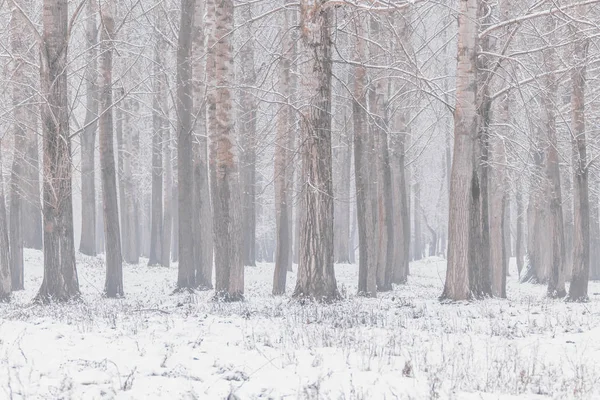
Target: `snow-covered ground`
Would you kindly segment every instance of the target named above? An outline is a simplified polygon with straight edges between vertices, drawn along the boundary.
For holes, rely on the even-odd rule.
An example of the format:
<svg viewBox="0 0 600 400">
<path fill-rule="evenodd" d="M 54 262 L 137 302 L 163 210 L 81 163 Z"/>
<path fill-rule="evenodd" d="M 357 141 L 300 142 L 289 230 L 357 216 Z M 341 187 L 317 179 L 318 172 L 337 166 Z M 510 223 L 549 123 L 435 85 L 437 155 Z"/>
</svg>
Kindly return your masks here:
<svg viewBox="0 0 600 400">
<path fill-rule="evenodd" d="M 544 298 L 545 287 L 517 283 L 514 270 L 508 284 L 508 300 L 490 300 L 457 304 L 440 304 L 437 299 L 443 285 L 445 261 L 433 258 L 412 264 L 410 282 L 374 299 L 356 298 L 357 266 L 336 265 L 336 276 L 345 300 L 333 305 L 303 305 L 270 296 L 273 265 L 265 264 L 246 269 L 246 302 L 235 304 L 218 304 L 211 301 L 211 292 L 172 295 L 177 268 L 124 266 L 126 299 L 110 300 L 101 297 L 104 275 L 102 260 L 80 257 L 78 264 L 79 278 L 84 300 L 80 304 L 43 306 L 30 304 L 42 280 L 41 253 L 26 250 L 26 291 L 16 293 L 13 303 L 0 305 L 0 399 L 226 399 L 408 399 L 600 399 L 600 284 L 590 284 L 590 304 L 569 304 Z M 296 275 L 289 274 L 288 291 L 292 290 Z"/>
</svg>

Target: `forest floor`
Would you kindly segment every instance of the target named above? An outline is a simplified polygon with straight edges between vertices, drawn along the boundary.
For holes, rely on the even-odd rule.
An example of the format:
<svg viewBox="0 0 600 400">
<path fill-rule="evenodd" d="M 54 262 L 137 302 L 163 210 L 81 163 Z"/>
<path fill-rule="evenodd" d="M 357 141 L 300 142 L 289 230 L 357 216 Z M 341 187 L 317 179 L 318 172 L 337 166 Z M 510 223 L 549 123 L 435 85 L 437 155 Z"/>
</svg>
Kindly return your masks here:
<svg viewBox="0 0 600 400">
<path fill-rule="evenodd" d="M 432 258 L 411 264 L 410 282 L 374 299 L 356 298 L 357 266 L 336 265 L 336 276 L 345 300 L 331 305 L 300 305 L 284 297 L 271 297 L 272 263 L 246 268 L 246 302 L 226 305 L 211 301 L 211 292 L 172 295 L 177 272 L 175 267 L 124 266 L 125 299 L 116 300 L 102 298 L 104 267 L 100 258 L 79 257 L 78 268 L 83 301 L 77 304 L 42 306 L 31 304 L 42 277 L 41 252 L 26 250 L 26 290 L 16 293 L 12 303 L 0 305 L 0 399 L 157 399 L 346 399 L 583 399 L 600 398 L 600 283 L 590 283 L 590 303 L 574 304 L 546 299 L 544 286 L 517 283 L 515 270 L 508 281 L 508 300 L 493 299 L 466 303 L 441 304 L 437 299 L 443 288 L 445 260 Z M 292 291 L 297 274 L 290 273 L 287 292 Z"/>
</svg>

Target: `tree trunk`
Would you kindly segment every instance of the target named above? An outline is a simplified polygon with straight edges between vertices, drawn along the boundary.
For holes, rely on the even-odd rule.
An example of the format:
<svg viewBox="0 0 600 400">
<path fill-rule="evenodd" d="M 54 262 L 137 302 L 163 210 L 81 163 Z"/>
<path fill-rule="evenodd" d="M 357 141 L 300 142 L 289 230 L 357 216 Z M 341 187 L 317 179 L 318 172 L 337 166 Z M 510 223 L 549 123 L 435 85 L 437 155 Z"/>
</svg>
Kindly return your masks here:
<svg viewBox="0 0 600 400">
<path fill-rule="evenodd" d="M 121 232 L 123 247 L 123 257 L 124 261 L 130 264 L 139 264 L 139 251 L 138 212 L 138 206 L 137 202 L 138 192 L 133 174 L 133 164 L 139 157 L 139 136 L 137 139 L 133 136 L 138 135 L 137 130 L 131 123 L 130 112 L 131 114 L 130 102 L 127 98 L 123 100 L 124 121 L 124 125 L 126 133 L 123 138 L 124 145 L 122 182 L 124 197 L 124 202 L 121 211 L 125 218 L 122 218 L 123 222 L 122 232 Z"/>
<path fill-rule="evenodd" d="M 193 110 L 192 76 L 192 62 L 191 58 L 192 40 L 192 28 L 194 24 L 194 17 L 196 4 L 195 0 L 181 0 L 181 19 L 177 51 L 177 122 L 178 202 L 178 211 L 179 219 L 178 226 L 179 261 L 177 290 L 193 290 L 196 286 L 195 274 L 193 226 L 193 164 L 192 156 L 193 138 L 192 134 L 193 128 L 192 114 Z"/>
<path fill-rule="evenodd" d="M 288 205 L 292 197 L 288 193 L 290 186 L 288 168 L 291 168 L 290 156 L 287 151 L 290 143 L 289 115 L 291 111 L 290 98 L 290 70 L 291 62 L 289 58 L 290 44 L 288 33 L 288 15 L 284 12 L 284 23 L 282 29 L 283 38 L 282 45 L 282 59 L 280 65 L 280 90 L 283 104 L 277 116 L 277 127 L 274 168 L 276 229 L 276 248 L 273 287 L 272 295 L 280 295 L 285 294 L 287 272 L 292 261 L 289 256 L 289 250 L 292 244 L 291 230 L 289 225 L 291 220 Z"/>
<path fill-rule="evenodd" d="M 381 76 L 377 77 L 373 76 L 371 81 L 376 82 L 371 84 L 369 90 L 369 109 L 371 117 L 369 130 L 374 140 L 375 179 L 377 183 L 375 194 L 376 198 L 377 242 L 377 291 L 392 291 L 391 281 L 394 243 L 392 187 L 389 154 L 385 96 L 387 88 L 384 84 L 385 80 Z M 373 43 L 382 40 L 380 22 L 372 15 L 369 21 L 370 32 Z M 369 57 L 377 62 L 383 62 L 384 58 L 379 46 L 373 45 Z"/>
<path fill-rule="evenodd" d="M 4 183 L 2 169 L 2 151 L 0 151 L 0 302 L 5 302 L 10 300 L 11 294 L 11 272 L 10 255 L 7 218 L 6 217 L 5 197 L 4 192 Z M 0 138 L 0 150 L 2 147 L 2 143 Z"/>
<path fill-rule="evenodd" d="M 600 279 L 600 211 L 599 206 L 600 202 L 598 190 L 592 190 L 589 190 L 590 216 L 589 220 L 590 228 L 590 262 L 590 280 L 596 280 Z M 590 170 L 589 173 L 591 173 L 590 178 L 591 181 L 590 188 L 598 188 L 600 185 L 600 180 L 597 171 Z M 593 152 L 590 156 L 590 159 L 594 159 L 597 153 Z M 593 146 L 589 150 L 593 151 Z"/>
<path fill-rule="evenodd" d="M 564 266 L 565 259 L 564 226 L 559 164 L 560 158 L 558 151 L 556 120 L 554 108 L 558 85 L 555 73 L 550 73 L 545 78 L 545 92 L 542 96 L 547 137 L 546 177 L 548 182 L 547 187 L 549 203 L 550 232 L 552 236 L 551 247 L 551 257 L 544 266 L 545 270 L 549 267 L 548 285 L 547 292 L 549 297 L 561 298 L 566 295 L 565 287 Z M 554 49 L 544 53 L 544 61 L 548 70 L 553 71 L 556 65 L 556 57 Z M 548 30 L 554 30 L 554 23 L 549 22 Z M 542 233 L 538 231 L 536 235 Z"/>
<path fill-rule="evenodd" d="M 492 294 L 494 297 L 506 298 L 506 273 L 507 269 L 506 256 L 505 230 L 509 230 L 509 226 L 505 226 L 506 194 L 505 189 L 507 184 L 505 176 L 504 167 L 506 163 L 503 137 L 491 137 L 492 166 L 491 164 L 490 185 L 491 189 L 489 213 L 490 241 L 490 257 L 489 261 L 491 274 Z"/>
<path fill-rule="evenodd" d="M 43 194 L 44 200 L 43 223 L 44 227 L 44 277 L 36 299 L 41 302 L 66 301 L 79 297 L 79 287 L 75 261 L 73 230 L 71 147 L 69 124 L 69 108 L 67 78 L 68 22 L 68 0 L 43 0 L 43 36 L 45 40 L 41 45 L 41 88 L 45 101 L 42 105 L 44 164 Z"/>
<path fill-rule="evenodd" d="M 39 159 L 38 126 L 39 104 L 31 104 L 29 108 L 31 124 L 31 129 L 27 129 L 27 152 L 25 156 L 25 163 L 27 182 L 25 187 L 26 193 L 26 200 L 23 206 L 22 218 L 23 222 L 23 227 L 24 247 L 42 250 L 43 246 L 41 205 L 40 182 L 40 174 Z"/>
<path fill-rule="evenodd" d="M 98 77 L 97 48 L 98 39 L 97 16 L 97 1 L 89 0 L 87 6 L 86 43 L 88 47 L 87 54 L 86 85 L 86 114 L 84 122 L 84 127 L 81 137 L 81 178 L 82 224 L 79 251 L 84 255 L 96 256 L 96 197 L 95 174 L 95 150 L 98 110 L 98 86 L 97 81 Z"/>
<path fill-rule="evenodd" d="M 173 192 L 174 181 L 173 176 L 173 146 L 171 142 L 171 136 L 169 127 L 165 125 L 163 141 L 163 156 L 164 172 L 163 211 L 163 229 L 161 242 L 164 249 L 171 249 L 172 239 L 174 234 L 177 235 L 178 233 L 173 231 L 173 217 L 172 204 L 174 199 Z M 161 265 L 164 267 L 170 267 L 170 251 L 163 251 L 161 255 Z"/>
<path fill-rule="evenodd" d="M 550 194 L 550 185 L 545 175 L 544 166 L 545 148 L 540 127 L 534 130 L 534 136 L 531 146 L 531 151 L 533 155 L 533 165 L 532 178 L 530 184 L 530 195 L 527 213 L 527 227 L 528 231 L 527 240 L 527 264 L 525 272 L 521 278 L 521 282 L 528 282 L 542 284 L 547 283 L 548 275 L 546 259 L 547 260 L 552 258 L 552 227 L 550 223 L 550 206 L 549 202 Z"/>
<path fill-rule="evenodd" d="M 472 201 L 474 136 L 478 131 L 476 100 L 477 96 L 477 62 L 476 57 L 477 33 L 477 0 L 460 0 L 460 13 L 458 21 L 458 49 L 456 91 L 456 104 L 454 114 L 454 150 L 451 177 L 449 215 L 449 235 L 448 264 L 445 285 L 442 297 L 453 300 L 464 300 L 470 298 L 469 266 L 470 232 L 470 212 Z"/>
<path fill-rule="evenodd" d="M 519 278 L 520 279 L 524 264 L 525 249 L 524 244 L 524 215 L 525 211 L 523 201 L 522 186 L 519 179 L 517 182 L 516 196 L 516 205 L 517 209 L 516 224 L 517 224 L 516 229 L 516 260 Z"/>
<path fill-rule="evenodd" d="M 302 156 L 302 176 L 307 182 L 303 184 L 300 229 L 300 248 L 298 274 L 294 297 L 311 299 L 319 301 L 332 301 L 339 297 L 334 271 L 333 258 L 333 197 L 332 174 L 331 121 L 331 108 L 332 48 L 329 28 L 330 20 L 329 11 L 323 8 L 324 0 L 302 0 L 300 4 L 301 16 L 300 25 L 304 47 L 311 57 L 311 62 L 302 78 L 302 85 L 307 91 L 311 100 L 310 104 L 302 110 L 303 116 L 302 126 L 303 144 L 301 152 Z"/>
<path fill-rule="evenodd" d="M 241 34 L 244 43 L 240 51 L 241 81 L 242 86 L 240 96 L 241 109 L 240 122 L 240 141 L 242 145 L 240 159 L 242 194 L 242 225 L 243 247 L 242 260 L 244 266 L 256 266 L 256 260 L 255 248 L 256 244 L 256 156 L 257 140 L 256 136 L 257 102 L 251 89 L 256 85 L 256 74 L 254 64 L 254 34 L 252 30 L 252 3 L 243 5 L 241 10 L 242 22 Z"/>
<path fill-rule="evenodd" d="M 233 79 L 233 57 L 230 33 L 233 29 L 233 0 L 222 0 L 215 10 L 215 21 L 214 38 L 216 42 L 214 58 L 214 76 L 208 76 L 214 81 L 211 86 L 214 105 L 214 129 L 210 134 L 211 193 L 214 219 L 217 223 L 213 224 L 215 244 L 216 299 L 222 301 L 237 301 L 243 299 L 244 289 L 244 272 L 242 256 L 242 229 L 240 195 L 240 189 L 238 185 L 238 163 L 233 142 L 233 124 L 231 86 Z"/>
<path fill-rule="evenodd" d="M 26 32 L 23 28 L 28 26 L 22 15 L 21 11 L 15 8 L 12 13 L 11 26 L 11 50 L 16 59 L 11 80 L 14 84 L 12 88 L 12 102 L 14 117 L 14 147 L 10 186 L 10 210 L 9 221 L 10 265 L 11 287 L 12 291 L 24 289 L 23 233 L 23 207 L 26 201 L 24 194 L 26 180 L 24 160 L 27 149 L 27 126 L 29 110 L 26 104 L 31 94 L 31 90 L 25 89 L 29 86 L 28 73 L 30 68 L 25 60 L 27 59 L 26 53 L 27 49 L 25 41 L 27 39 Z"/>
<path fill-rule="evenodd" d="M 394 247 L 394 266 L 392 274 L 392 282 L 398 284 L 406 283 L 408 274 L 408 256 L 405 244 L 409 239 L 410 235 L 410 230 L 406 230 L 407 225 L 405 222 L 408 213 L 407 204 L 407 195 L 405 167 L 405 142 L 409 127 L 406 125 L 406 117 L 403 112 L 398 112 L 396 119 L 396 136 L 392 142 L 394 144 L 392 161 L 393 175 L 394 197 L 395 202 L 393 210 L 394 214 L 394 225 L 395 229 L 394 236 L 395 240 Z"/>
<path fill-rule="evenodd" d="M 169 248 L 164 249 L 162 241 L 163 235 L 163 163 L 162 156 L 163 152 L 162 145 L 163 147 L 164 120 L 167 110 L 162 108 L 163 104 L 163 97 L 166 97 L 164 80 L 163 61 L 164 44 L 162 38 L 157 35 L 155 47 L 154 68 L 153 121 L 152 152 L 152 164 L 151 227 L 148 265 L 158 265 L 162 260 L 162 255 L 163 251 L 169 253 Z"/>
<path fill-rule="evenodd" d="M 120 219 L 121 249 L 123 256 L 128 253 L 128 244 L 126 241 L 128 229 L 127 222 L 127 209 L 124 176 L 124 163 L 125 153 L 124 136 L 123 132 L 124 128 L 124 118 L 122 106 L 123 102 L 114 107 L 114 115 L 115 119 L 114 124 L 117 146 L 117 163 L 116 167 L 117 175 L 118 199 L 118 207 Z M 122 97 L 124 92 L 123 88 L 116 89 L 118 97 Z"/>
<path fill-rule="evenodd" d="M 374 188 L 370 178 L 371 164 L 371 155 L 367 121 L 366 78 L 366 68 L 362 65 L 354 67 L 353 125 L 354 131 L 354 158 L 356 202 L 359 248 L 359 264 L 358 295 L 370 297 L 376 297 L 377 293 L 376 278 L 377 267 L 375 250 L 372 246 L 374 234 L 374 217 L 370 199 L 370 194 Z M 364 29 L 362 21 L 357 21 L 356 48 L 357 60 L 365 60 Z"/>
<path fill-rule="evenodd" d="M 99 120 L 100 150 L 104 218 L 104 228 L 106 244 L 106 278 L 104 291 L 106 296 L 110 298 L 123 296 L 123 284 L 122 259 L 117 192 L 115 160 L 113 145 L 114 141 L 113 132 L 113 89 L 112 78 L 114 27 L 114 13 L 115 5 L 112 0 L 106 0 L 101 9 L 101 40 L 100 47 L 101 51 L 100 62 L 100 103 L 101 115 Z"/>
<path fill-rule="evenodd" d="M 193 161 L 194 165 L 194 245 L 196 269 L 196 286 L 202 290 L 212 289 L 213 250 L 212 233 L 212 219 L 210 199 L 210 190 L 208 178 L 206 107 L 206 61 L 204 57 L 196 57 L 200 54 L 205 54 L 206 26 L 204 22 L 205 9 L 204 2 L 200 1 L 196 6 L 196 15 L 194 19 L 195 27 L 193 31 L 193 48 L 192 52 L 195 56 L 193 64 L 194 92 L 194 103 L 196 119 L 194 126 Z"/>
<path fill-rule="evenodd" d="M 590 232 L 589 221 L 590 213 L 588 187 L 587 147 L 585 131 L 585 94 L 587 49 L 590 43 L 578 34 L 573 53 L 575 59 L 579 64 L 571 70 L 572 93 L 571 98 L 571 127 L 573 156 L 574 209 L 573 266 L 572 277 L 568 297 L 569 301 L 588 301 L 589 259 Z M 583 15 L 583 9 L 579 6 L 578 13 Z"/>
<path fill-rule="evenodd" d="M 413 212 L 414 226 L 413 256 L 413 260 L 418 260 L 422 259 L 423 255 L 423 248 L 421 242 L 422 238 L 421 221 L 421 211 L 420 190 L 419 175 L 415 172 L 415 179 L 416 181 L 413 186 L 414 202 Z"/>
</svg>

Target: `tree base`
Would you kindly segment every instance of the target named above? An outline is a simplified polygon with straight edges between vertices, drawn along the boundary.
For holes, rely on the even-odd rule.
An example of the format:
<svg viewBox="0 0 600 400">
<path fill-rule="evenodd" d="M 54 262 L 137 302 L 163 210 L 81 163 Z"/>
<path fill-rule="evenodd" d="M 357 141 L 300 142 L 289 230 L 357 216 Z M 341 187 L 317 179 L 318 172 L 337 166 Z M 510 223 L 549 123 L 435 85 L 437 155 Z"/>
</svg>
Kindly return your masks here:
<svg viewBox="0 0 600 400">
<path fill-rule="evenodd" d="M 218 302 L 227 302 L 225 303 L 233 302 L 237 302 L 244 301 L 245 299 L 243 293 L 230 293 L 223 291 L 214 292 L 213 301 Z"/>
</svg>

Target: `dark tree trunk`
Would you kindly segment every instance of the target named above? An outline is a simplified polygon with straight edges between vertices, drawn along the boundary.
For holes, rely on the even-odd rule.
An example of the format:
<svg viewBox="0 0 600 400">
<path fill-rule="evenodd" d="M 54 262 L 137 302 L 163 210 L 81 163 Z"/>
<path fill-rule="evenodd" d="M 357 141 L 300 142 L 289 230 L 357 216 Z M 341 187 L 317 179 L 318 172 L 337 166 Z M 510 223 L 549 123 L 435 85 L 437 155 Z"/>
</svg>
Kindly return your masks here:
<svg viewBox="0 0 600 400">
<path fill-rule="evenodd" d="M 45 100 L 42 104 L 44 163 L 43 195 L 44 255 L 44 277 L 36 299 L 41 302 L 66 301 L 79 297 L 79 287 L 75 261 L 75 254 L 73 230 L 71 146 L 69 124 L 69 108 L 67 78 L 68 23 L 69 19 L 67 0 L 43 0 L 43 35 L 45 39 L 41 46 L 41 88 Z"/>
</svg>

